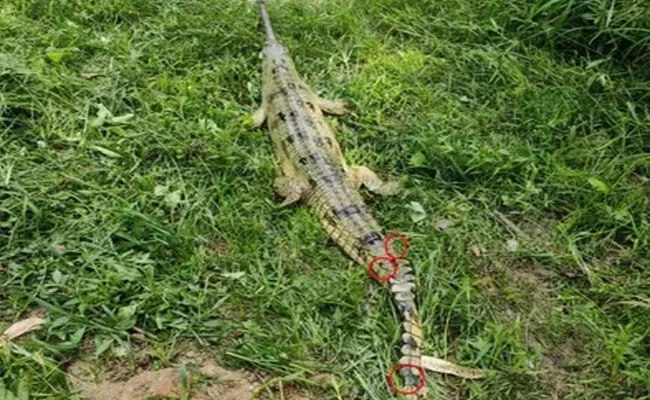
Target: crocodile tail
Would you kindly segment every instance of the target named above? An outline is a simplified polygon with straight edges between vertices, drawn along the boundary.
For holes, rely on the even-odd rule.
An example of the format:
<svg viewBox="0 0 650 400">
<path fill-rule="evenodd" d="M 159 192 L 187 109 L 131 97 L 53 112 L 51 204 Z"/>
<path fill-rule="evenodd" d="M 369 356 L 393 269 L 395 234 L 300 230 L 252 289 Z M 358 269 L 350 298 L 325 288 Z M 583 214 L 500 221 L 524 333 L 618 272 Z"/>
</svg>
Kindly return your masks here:
<svg viewBox="0 0 650 400">
<path fill-rule="evenodd" d="M 364 266 L 372 267 L 372 260 L 387 258 L 386 249 L 386 239 L 376 221 L 362 207 L 354 204 L 363 204 L 359 195 L 343 186 L 338 188 L 331 186 L 314 190 L 309 201 L 329 235 L 352 259 Z M 403 386 L 409 391 L 419 386 L 423 377 L 421 350 L 423 336 L 420 319 L 415 300 L 415 281 L 412 269 L 405 259 L 395 259 L 399 267 L 396 274 L 389 282 L 394 301 L 402 317 L 404 330 L 402 338 L 400 365 L 408 364 L 421 368 L 401 367 L 399 373 L 404 381 Z M 390 274 L 393 268 L 393 262 L 382 261 L 373 265 L 378 269 L 383 271 L 383 275 Z M 340 199 L 337 194 L 348 190 L 347 197 Z M 424 394 L 423 389 L 417 394 Z"/>
<path fill-rule="evenodd" d="M 390 282 L 390 287 L 397 307 L 402 316 L 404 332 L 402 336 L 401 358 L 399 362 L 400 365 L 409 364 L 422 368 L 421 349 L 423 333 L 422 332 L 421 321 L 415 301 L 415 284 L 412 269 L 405 261 L 400 261 L 400 268 L 398 273 Z M 398 371 L 404 380 L 404 384 L 407 389 L 417 387 L 425 377 L 419 375 L 424 371 L 420 369 L 404 367 Z"/>
</svg>

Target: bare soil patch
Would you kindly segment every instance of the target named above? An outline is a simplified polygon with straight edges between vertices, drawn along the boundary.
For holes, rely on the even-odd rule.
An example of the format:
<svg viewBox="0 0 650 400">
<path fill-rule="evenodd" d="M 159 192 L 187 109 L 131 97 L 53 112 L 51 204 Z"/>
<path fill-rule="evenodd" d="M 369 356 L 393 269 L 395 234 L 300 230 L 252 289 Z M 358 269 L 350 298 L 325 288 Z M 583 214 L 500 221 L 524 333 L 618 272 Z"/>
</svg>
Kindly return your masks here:
<svg viewBox="0 0 650 400">
<path fill-rule="evenodd" d="M 259 381 L 254 375 L 243 370 L 229 370 L 220 366 L 213 357 L 197 350 L 189 350 L 182 355 L 178 357 L 176 366 L 157 370 L 141 369 L 133 376 L 127 379 L 114 379 L 116 366 L 106 369 L 93 362 L 85 361 L 77 361 L 68 366 L 67 370 L 69 382 L 74 389 L 80 391 L 84 399 L 91 400 L 138 400 L 159 397 L 176 398 L 184 395 L 188 398 L 196 400 L 211 399 L 234 400 L 247 400 L 251 398 Z M 181 372 L 183 363 L 186 367 L 185 373 Z"/>
</svg>

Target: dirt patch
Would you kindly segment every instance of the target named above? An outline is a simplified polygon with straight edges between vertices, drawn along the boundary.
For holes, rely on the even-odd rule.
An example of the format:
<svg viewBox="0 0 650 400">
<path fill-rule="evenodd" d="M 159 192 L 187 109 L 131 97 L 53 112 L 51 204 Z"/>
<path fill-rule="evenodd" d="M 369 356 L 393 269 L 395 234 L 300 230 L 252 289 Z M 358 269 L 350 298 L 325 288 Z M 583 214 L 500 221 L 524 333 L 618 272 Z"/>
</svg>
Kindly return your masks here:
<svg viewBox="0 0 650 400">
<path fill-rule="evenodd" d="M 68 370 L 69 381 L 75 390 L 80 391 L 84 399 L 95 400 L 129 400 L 144 399 L 152 397 L 169 397 L 182 395 L 183 390 L 178 370 L 174 368 L 168 368 L 158 371 L 143 371 L 126 381 L 117 381 L 103 380 L 102 376 L 97 376 L 91 363 L 81 361 L 72 364 Z"/>
<path fill-rule="evenodd" d="M 148 359 L 146 345 L 141 344 L 130 349 L 131 359 L 136 360 L 135 373 L 130 363 L 110 361 L 99 362 L 78 360 L 67 366 L 66 374 L 71 387 L 87 400 L 140 400 L 154 398 L 184 398 L 194 400 L 249 400 L 253 398 L 260 400 L 279 397 L 279 380 L 271 376 L 255 374 L 244 370 L 230 370 L 222 367 L 212 355 L 191 344 L 183 344 L 178 347 L 173 367 L 155 369 L 152 362 L 138 363 L 138 359 Z M 286 382 L 281 385 L 283 398 L 289 400 L 306 400 L 318 398 L 302 388 L 295 386 L 293 382 Z M 332 374 L 319 374 L 308 379 L 316 387 L 328 387 L 335 378 Z M 264 381 L 272 384 L 263 385 Z"/>
<path fill-rule="evenodd" d="M 561 339 L 555 339 L 556 334 L 549 329 L 549 320 L 553 314 L 563 313 L 563 306 L 558 302 L 555 291 L 555 281 L 560 277 L 559 273 L 546 267 L 540 263 L 528 260 L 518 260 L 499 264 L 499 270 L 502 274 L 499 281 L 499 295 L 505 295 L 514 314 L 518 315 L 526 324 L 524 340 L 527 347 L 531 350 L 539 353 L 539 360 L 531 379 L 535 379 L 548 390 L 550 399 L 561 399 L 569 397 L 573 393 L 584 391 L 571 372 L 572 365 L 578 356 L 580 345 L 579 335 L 571 340 L 563 335 Z"/>
<path fill-rule="evenodd" d="M 541 290 L 548 290 L 547 283 L 558 276 L 554 271 L 544 268 L 543 266 L 533 262 L 512 262 L 507 264 L 507 273 L 517 282 L 525 286 L 529 286 Z"/>
<path fill-rule="evenodd" d="M 211 356 L 201 352 L 200 350 L 189 347 L 182 355 L 178 357 L 178 361 L 185 363 L 190 369 L 195 371 L 203 377 L 208 378 L 203 386 L 202 390 L 193 393 L 191 398 L 199 400 L 208 399 L 239 400 L 250 399 L 254 393 L 255 387 L 259 384 L 259 380 L 251 373 L 241 370 L 234 371 L 226 369 L 217 364 L 216 360 Z"/>
<path fill-rule="evenodd" d="M 67 370 L 68 379 L 72 387 L 81 393 L 83 398 L 89 400 L 139 400 L 154 397 L 174 397 L 186 396 L 190 399 L 199 400 L 217 399 L 226 400 L 247 400 L 251 398 L 258 383 L 256 377 L 246 371 L 238 370 L 234 371 L 223 368 L 217 364 L 213 357 L 197 351 L 189 351 L 178 357 L 178 366 L 174 368 L 167 368 L 159 370 L 143 370 L 126 380 L 114 380 L 115 373 L 111 370 L 104 369 L 91 362 L 85 361 L 78 361 L 71 364 Z M 180 368 L 184 364 L 186 368 Z"/>
<path fill-rule="evenodd" d="M 500 283 L 500 294 L 505 294 L 511 307 L 515 313 L 524 316 L 530 325 L 529 328 L 535 330 L 540 329 L 544 331 L 549 317 L 557 305 L 553 291 L 553 280 L 557 275 L 553 272 L 534 262 L 525 262 L 515 261 L 506 263 L 503 267 L 504 274 Z"/>
<path fill-rule="evenodd" d="M 551 394 L 551 399 L 561 399 L 568 398 L 573 393 L 584 393 L 587 389 L 580 383 L 575 374 L 571 372 L 572 365 L 578 358 L 581 345 L 578 339 L 572 339 L 559 343 L 549 343 L 549 347 L 542 347 L 540 364 L 538 368 L 538 372 L 548 386 Z"/>
<path fill-rule="evenodd" d="M 500 310 L 510 310 L 505 313 L 511 315 L 517 314 L 534 316 L 537 320 L 541 317 L 540 313 L 547 314 L 553 306 L 554 301 L 553 290 L 553 281 L 558 277 L 556 273 L 535 262 L 518 260 L 500 261 L 493 258 L 477 257 L 473 260 L 475 273 L 480 279 L 478 284 Z"/>
</svg>

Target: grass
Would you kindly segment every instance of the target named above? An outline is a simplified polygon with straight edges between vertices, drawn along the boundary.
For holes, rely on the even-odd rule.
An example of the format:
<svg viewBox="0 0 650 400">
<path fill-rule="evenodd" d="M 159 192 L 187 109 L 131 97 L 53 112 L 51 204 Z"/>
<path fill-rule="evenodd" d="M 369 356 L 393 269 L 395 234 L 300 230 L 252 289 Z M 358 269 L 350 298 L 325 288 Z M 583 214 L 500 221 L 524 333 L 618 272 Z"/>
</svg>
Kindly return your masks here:
<svg viewBox="0 0 650 400">
<path fill-rule="evenodd" d="M 138 368 L 129 351 L 135 332 L 148 334 L 148 361 L 154 368 L 169 365 L 183 342 L 194 341 L 220 356 L 225 365 L 273 374 L 297 382 L 314 372 L 335 374 L 341 390 L 323 390 L 319 399 L 391 399 L 384 376 L 397 359 L 398 319 L 385 292 L 339 251 L 326 245 L 325 233 L 305 207 L 279 209 L 271 185 L 277 170 L 266 130 L 251 130 L 249 115 L 259 102 L 262 36 L 256 8 L 244 1 L 114 0 L 100 2 L 8 0 L 0 8 L 0 324 L 4 325 L 34 312 L 47 314 L 48 323 L 40 333 L 0 351 L 0 387 L 35 398 L 74 399 L 63 372 L 67 363 L 84 355 L 101 363 L 120 362 Z M 614 2 L 556 2 L 337 0 L 313 2 L 267 2 L 278 34 L 291 50 L 299 70 L 320 95 L 348 98 L 356 114 L 333 120 L 349 162 L 368 165 L 384 176 L 402 177 L 406 189 L 396 198 L 366 198 L 384 227 L 410 236 L 426 336 L 425 352 L 491 371 L 488 380 L 472 382 L 430 374 L 431 398 L 504 399 L 647 399 L 650 382 L 650 199 L 650 83 L 643 75 L 648 6 L 636 1 L 638 20 Z M 572 14 L 548 29 L 549 18 L 604 5 L 611 18 L 606 26 L 591 14 Z M 594 47 L 589 52 L 573 51 L 566 41 Z M 434 226 L 443 217 L 455 223 L 442 231 Z M 508 238 L 517 240 L 517 250 L 507 251 Z M 414 212 L 411 202 L 420 203 L 424 212 Z"/>
</svg>

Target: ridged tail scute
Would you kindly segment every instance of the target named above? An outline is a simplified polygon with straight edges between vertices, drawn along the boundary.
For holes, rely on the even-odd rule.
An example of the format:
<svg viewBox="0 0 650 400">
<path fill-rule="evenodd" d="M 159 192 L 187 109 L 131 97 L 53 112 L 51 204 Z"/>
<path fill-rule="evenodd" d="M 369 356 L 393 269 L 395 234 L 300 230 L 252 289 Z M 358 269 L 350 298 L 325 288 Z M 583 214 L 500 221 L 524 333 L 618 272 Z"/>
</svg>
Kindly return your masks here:
<svg viewBox="0 0 650 400">
<path fill-rule="evenodd" d="M 403 259 L 395 260 L 399 267 L 397 274 L 389 282 L 394 301 L 402 318 L 403 324 L 402 345 L 400 349 L 401 357 L 398 363 L 400 365 L 399 372 L 403 380 L 404 391 L 409 392 L 421 386 L 425 378 L 420 374 L 425 370 L 412 367 L 405 367 L 405 365 L 411 365 L 422 368 L 422 362 L 421 349 L 423 336 L 420 317 L 416 304 L 415 285 L 415 279 L 411 266 Z M 386 276 L 392 272 L 393 266 L 389 261 L 374 263 L 381 275 Z M 409 399 L 425 394 L 426 389 L 422 388 Z M 381 250 L 373 248 L 372 253 L 376 254 Z"/>
<path fill-rule="evenodd" d="M 258 0 L 258 2 L 260 9 L 261 16 L 266 34 L 267 40 L 269 42 L 276 42 L 276 41 L 270 20 L 269 16 L 266 9 L 264 0 Z"/>
<path fill-rule="evenodd" d="M 412 269 L 408 263 L 404 261 L 399 261 L 399 270 L 395 277 L 390 280 L 390 289 L 393 295 L 394 302 L 402 316 L 404 333 L 402 335 L 401 357 L 399 364 L 410 364 L 422 368 L 421 352 L 422 338 L 423 336 L 420 317 L 415 300 L 415 280 Z M 404 385 L 407 389 L 419 386 L 420 382 L 426 377 L 419 376 L 421 372 L 415 368 L 404 367 L 398 370 L 404 381 Z"/>
</svg>

